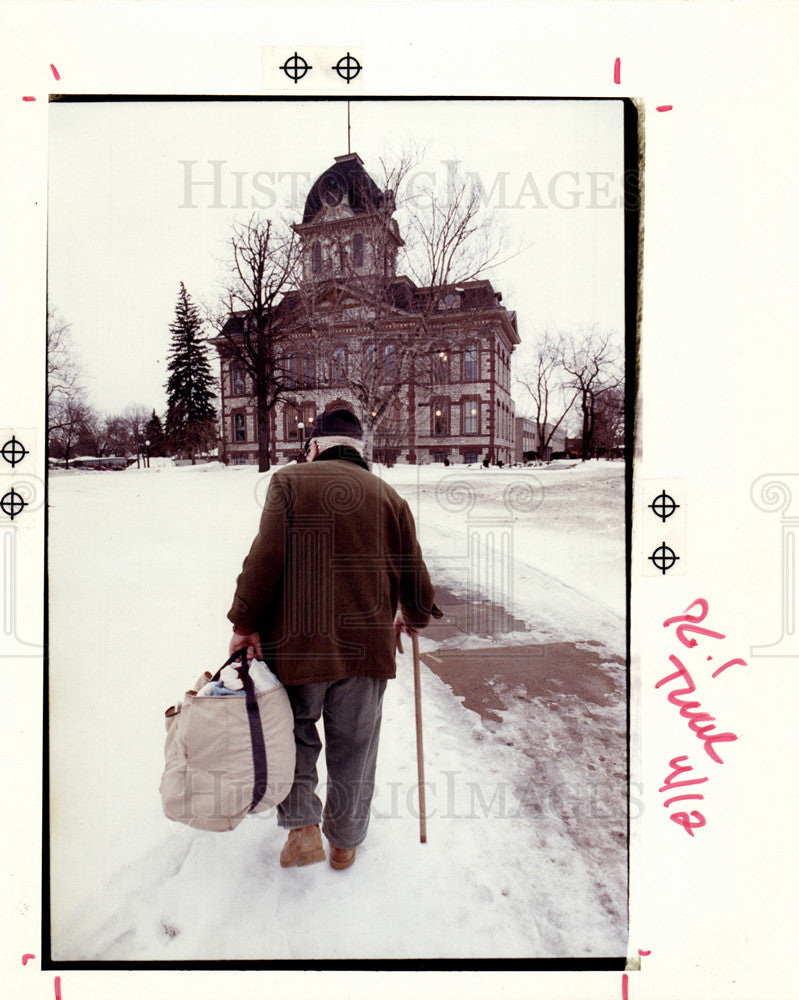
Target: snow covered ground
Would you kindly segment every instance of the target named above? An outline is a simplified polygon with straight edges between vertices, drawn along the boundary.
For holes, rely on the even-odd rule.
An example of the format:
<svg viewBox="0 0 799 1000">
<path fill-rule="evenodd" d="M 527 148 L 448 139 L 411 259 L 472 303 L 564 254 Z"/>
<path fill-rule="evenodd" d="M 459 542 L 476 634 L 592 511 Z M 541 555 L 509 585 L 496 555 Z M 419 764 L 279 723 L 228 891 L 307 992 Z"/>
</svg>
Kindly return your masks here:
<svg viewBox="0 0 799 1000">
<path fill-rule="evenodd" d="M 321 959 L 466 958 L 622 955 L 626 944 L 624 617 L 624 466 L 603 462 L 528 470 L 490 470 L 435 466 L 379 470 L 411 503 L 432 578 L 455 595 L 496 600 L 523 622 L 523 635 L 462 635 L 440 642 L 425 636 L 422 650 L 483 648 L 517 642 L 593 655 L 605 687 L 591 699 L 504 680 L 501 669 L 492 682 L 503 707 L 483 719 L 435 673 L 422 666 L 429 843 L 418 843 L 412 668 L 406 653 L 386 696 L 371 832 L 351 869 L 337 873 L 324 864 L 282 871 L 276 860 L 284 838 L 271 812 L 248 819 L 234 832 L 219 834 L 190 830 L 163 818 L 158 789 L 163 764 L 164 712 L 206 667 L 216 668 L 225 659 L 230 630 L 226 618 L 236 576 L 254 535 L 268 475 L 218 465 L 109 472 L 54 473 L 50 478 L 50 712 L 52 957 L 62 960 Z"/>
</svg>

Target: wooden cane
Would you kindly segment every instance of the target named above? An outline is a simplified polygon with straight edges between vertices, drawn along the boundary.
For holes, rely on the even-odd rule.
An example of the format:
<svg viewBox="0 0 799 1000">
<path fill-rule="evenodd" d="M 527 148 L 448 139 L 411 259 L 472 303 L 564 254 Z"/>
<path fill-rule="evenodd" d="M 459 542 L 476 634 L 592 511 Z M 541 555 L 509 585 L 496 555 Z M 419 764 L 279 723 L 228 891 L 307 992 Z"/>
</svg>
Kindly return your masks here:
<svg viewBox="0 0 799 1000">
<path fill-rule="evenodd" d="M 422 723 L 419 650 L 418 635 L 414 632 L 411 633 L 412 644 L 414 679 L 416 730 L 417 762 L 420 832 L 420 843 L 426 843 L 426 815 Z"/>
</svg>

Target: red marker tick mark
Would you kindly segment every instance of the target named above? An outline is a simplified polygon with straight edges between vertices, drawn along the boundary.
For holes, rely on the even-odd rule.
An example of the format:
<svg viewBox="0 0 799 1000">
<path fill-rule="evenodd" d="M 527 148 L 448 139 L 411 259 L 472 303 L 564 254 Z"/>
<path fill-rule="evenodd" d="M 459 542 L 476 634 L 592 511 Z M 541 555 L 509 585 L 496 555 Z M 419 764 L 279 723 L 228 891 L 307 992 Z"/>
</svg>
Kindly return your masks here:
<svg viewBox="0 0 799 1000">
<path fill-rule="evenodd" d="M 33 959 L 37 956 L 31 953 L 27 953 L 22 956 L 22 963 L 24 967 L 29 960 Z"/>
<path fill-rule="evenodd" d="M 664 112 L 669 111 L 673 109 L 673 105 L 663 105 L 655 107 L 658 112 Z"/>
<path fill-rule="evenodd" d="M 622 977 L 622 1000 L 628 1000 L 628 987 L 629 977 L 625 972 Z"/>
<path fill-rule="evenodd" d="M 646 950 L 638 949 L 638 952 L 639 956 L 645 957 L 651 955 L 651 950 Z"/>
<path fill-rule="evenodd" d="M 618 85 L 620 84 L 620 71 L 621 61 L 618 56 L 615 61 L 614 68 L 614 83 Z"/>
<path fill-rule="evenodd" d="M 725 663 L 714 671 L 711 676 L 714 678 L 723 672 L 724 670 L 733 665 L 747 665 L 745 660 L 739 658 L 735 658 Z"/>
<path fill-rule="evenodd" d="M 36 101 L 36 97 L 34 96 L 23 96 L 22 100 L 26 102 L 32 102 Z"/>
<path fill-rule="evenodd" d="M 54 77 L 57 80 L 61 80 L 60 75 L 55 65 L 51 64 L 50 63 L 50 68 L 52 72 Z"/>
<path fill-rule="evenodd" d="M 62 1000 L 61 987 L 61 978 L 57 975 L 54 980 L 54 986 L 55 996 L 56 1000 Z"/>
</svg>

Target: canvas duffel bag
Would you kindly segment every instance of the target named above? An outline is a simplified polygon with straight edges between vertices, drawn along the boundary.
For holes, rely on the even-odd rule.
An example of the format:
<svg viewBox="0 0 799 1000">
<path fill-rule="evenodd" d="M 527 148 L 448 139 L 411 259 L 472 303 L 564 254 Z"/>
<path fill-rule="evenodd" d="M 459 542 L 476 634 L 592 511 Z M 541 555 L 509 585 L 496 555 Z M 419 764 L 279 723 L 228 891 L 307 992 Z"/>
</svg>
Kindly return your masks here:
<svg viewBox="0 0 799 1000">
<path fill-rule="evenodd" d="M 292 787 L 295 763 L 295 748 L 292 711 L 285 688 L 281 686 L 259 693 L 255 691 L 244 649 L 230 657 L 210 680 L 216 680 L 225 666 L 240 658 L 239 675 L 244 683 L 244 693 L 221 697 L 197 696 L 196 690 L 188 690 L 181 703 L 166 710 L 165 766 L 160 787 L 163 809 L 168 818 L 202 830 L 217 831 L 233 830 L 249 813 L 266 810 L 283 801 Z M 207 672 L 197 682 L 197 691 L 209 681 Z"/>
</svg>

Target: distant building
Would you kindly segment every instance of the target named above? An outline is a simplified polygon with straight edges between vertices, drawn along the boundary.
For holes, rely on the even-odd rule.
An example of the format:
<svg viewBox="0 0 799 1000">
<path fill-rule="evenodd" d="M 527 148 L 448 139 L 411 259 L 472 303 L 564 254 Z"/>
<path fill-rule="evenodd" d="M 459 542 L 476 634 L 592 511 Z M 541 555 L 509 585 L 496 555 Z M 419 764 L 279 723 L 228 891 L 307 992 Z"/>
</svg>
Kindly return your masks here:
<svg viewBox="0 0 799 1000">
<path fill-rule="evenodd" d="M 565 432 L 559 429 L 552 434 L 547 446 L 542 448 L 541 437 L 548 438 L 553 425 L 546 423 L 543 435 L 538 435 L 537 421 L 524 417 L 517 417 L 515 421 L 515 461 L 520 462 L 536 460 L 549 461 L 554 456 L 560 455 L 566 452 L 566 437 Z"/>
<path fill-rule="evenodd" d="M 501 305 L 502 295 L 485 279 L 442 288 L 422 287 L 396 272 L 397 254 L 403 243 L 394 217 L 394 192 L 379 190 L 356 153 L 339 157 L 315 182 L 306 198 L 303 219 L 293 227 L 300 238 L 302 274 L 300 290 L 288 293 L 278 307 L 290 332 L 284 360 L 294 374 L 296 387 L 273 411 L 270 428 L 270 459 L 275 463 L 295 458 L 318 413 L 338 397 L 360 407 L 351 390 L 354 373 L 373 370 L 385 384 L 387 397 L 395 395 L 376 433 L 374 458 L 385 461 L 473 463 L 484 460 L 510 462 L 514 457 L 515 408 L 510 396 L 510 357 L 520 341 L 515 313 Z M 255 405 L 252 382 L 218 336 L 215 342 L 221 356 L 222 459 L 233 464 L 257 461 Z M 425 357 L 418 360 L 413 376 L 394 394 L 392 360 L 401 345 L 422 322 L 427 340 Z M 232 315 L 225 329 L 228 334 L 243 330 L 246 316 Z"/>
</svg>

